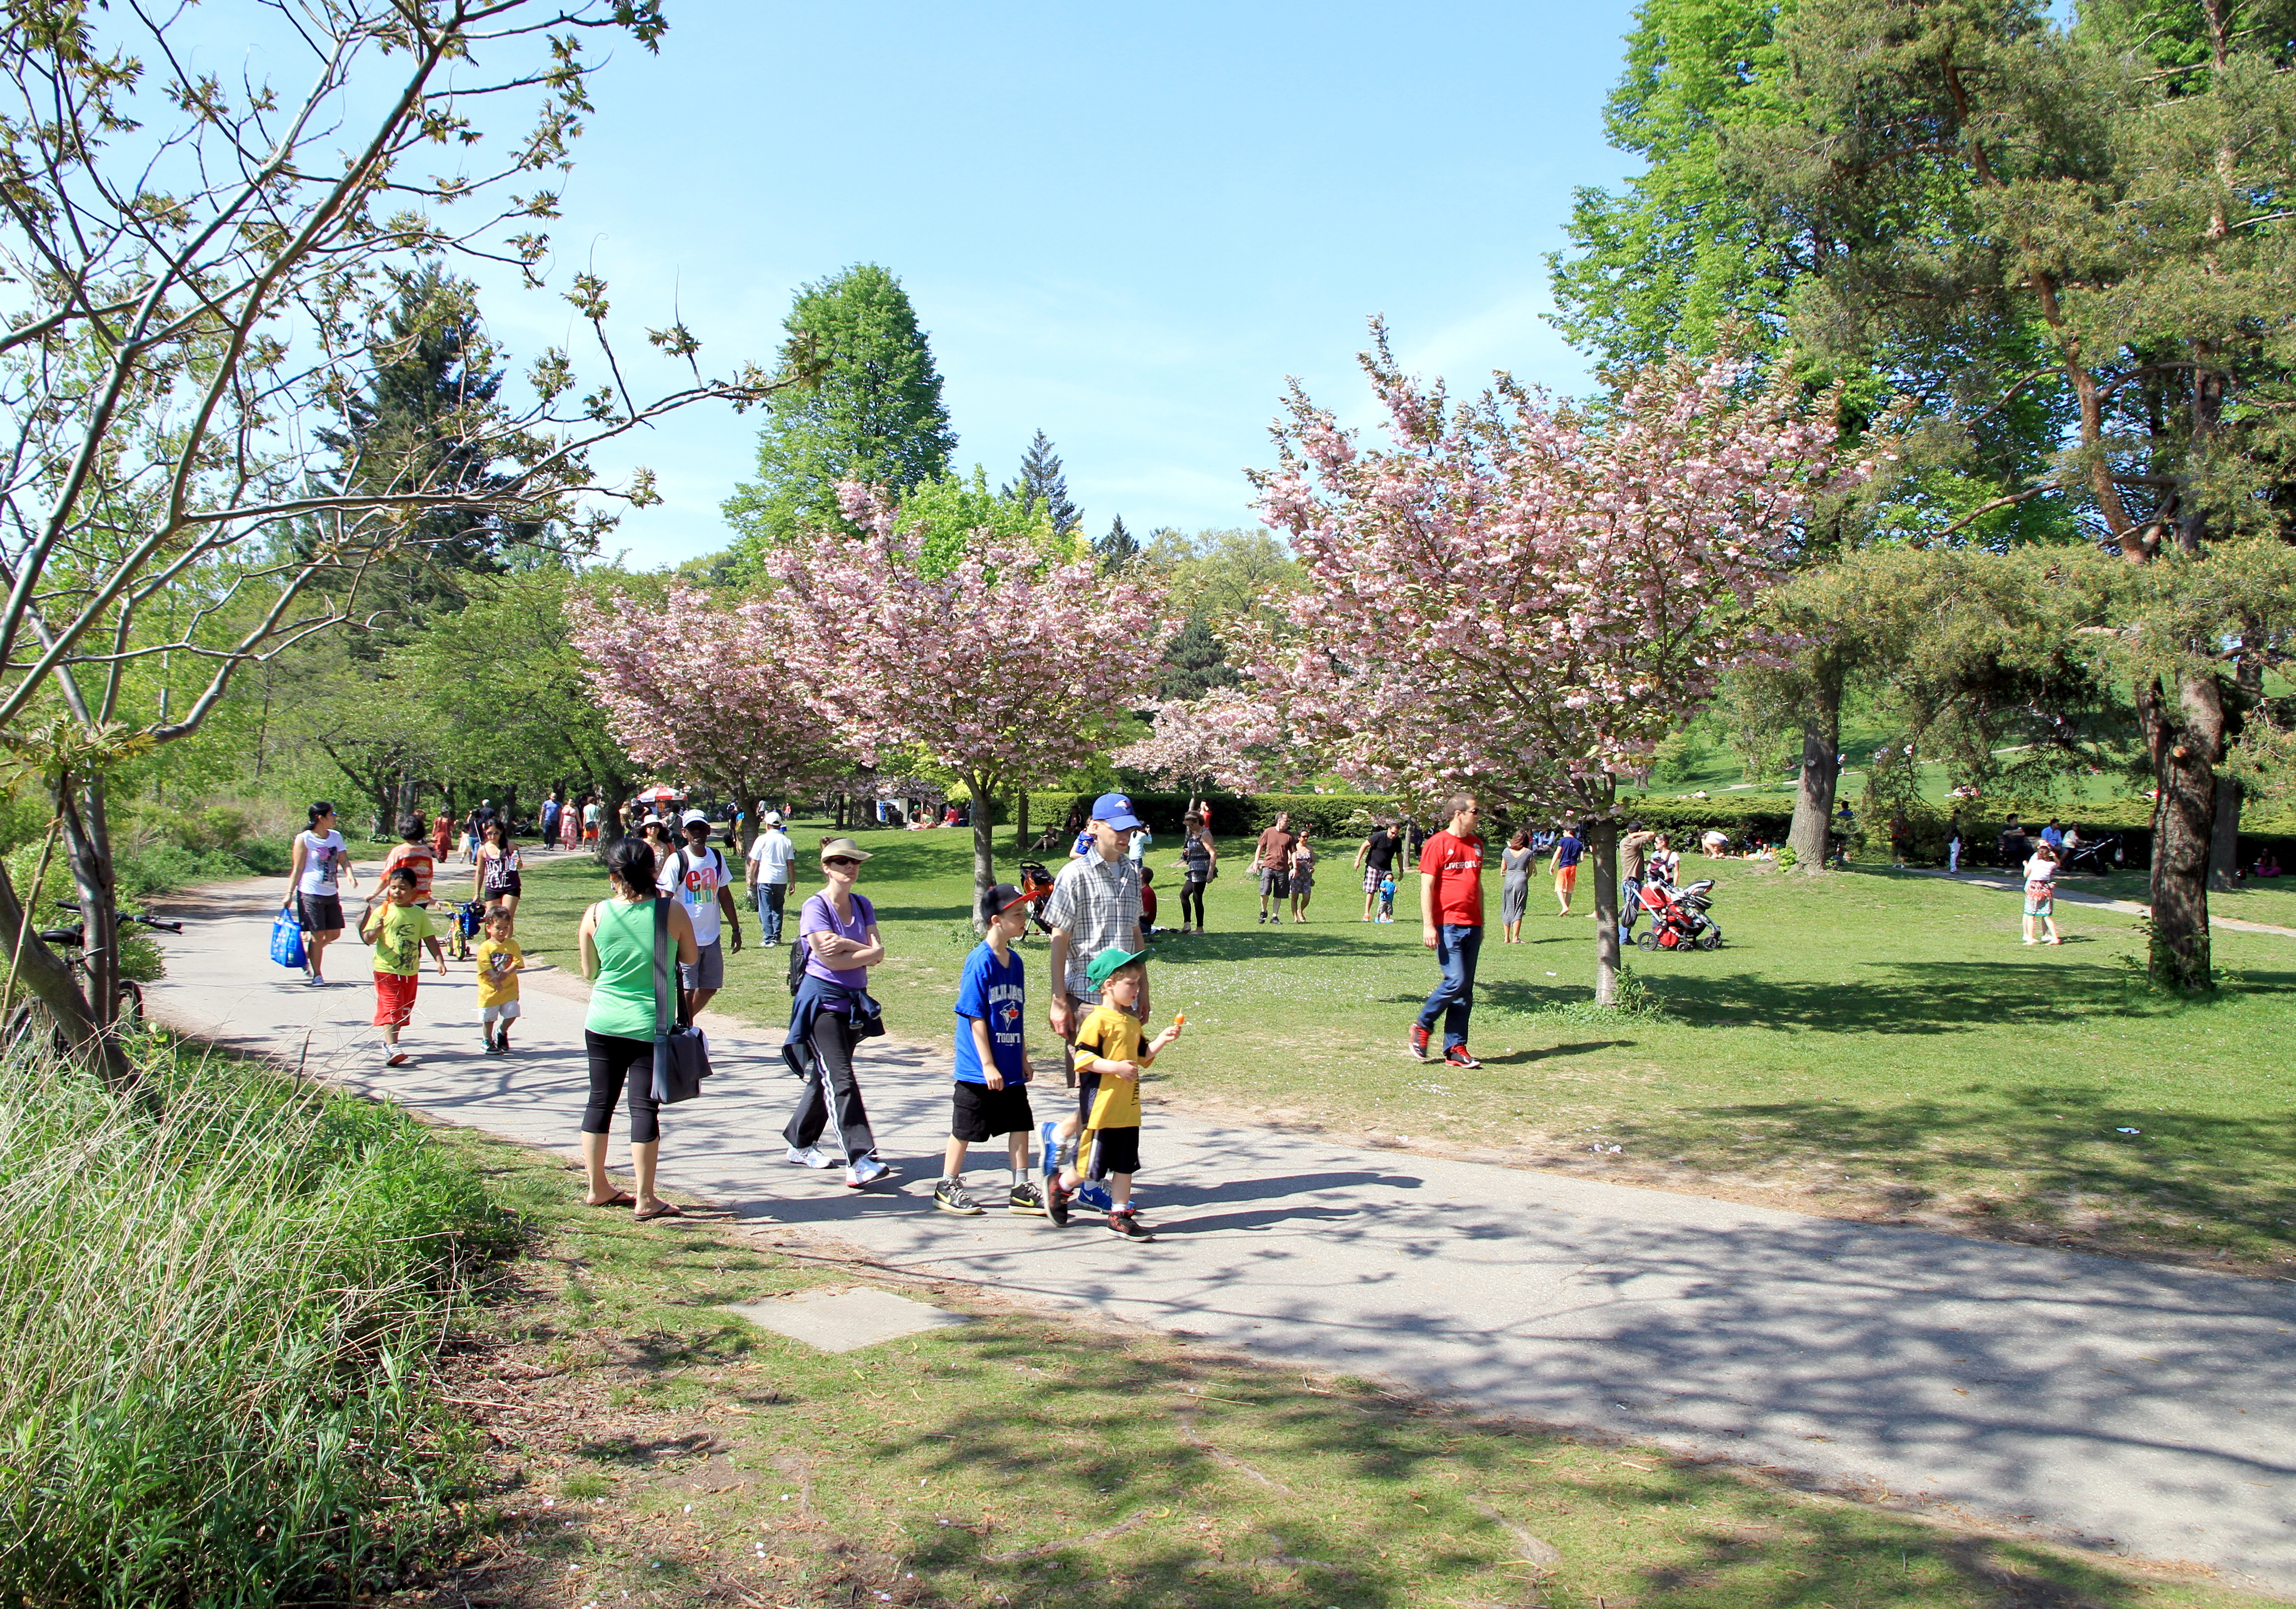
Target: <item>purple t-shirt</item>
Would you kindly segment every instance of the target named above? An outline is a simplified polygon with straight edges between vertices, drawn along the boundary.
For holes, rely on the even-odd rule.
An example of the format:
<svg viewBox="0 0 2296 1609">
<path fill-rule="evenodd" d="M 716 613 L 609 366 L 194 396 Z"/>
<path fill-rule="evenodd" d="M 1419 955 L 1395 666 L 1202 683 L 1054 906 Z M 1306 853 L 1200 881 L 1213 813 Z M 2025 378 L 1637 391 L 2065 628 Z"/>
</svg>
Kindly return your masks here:
<svg viewBox="0 0 2296 1609">
<path fill-rule="evenodd" d="M 808 898 L 802 907 L 799 932 L 800 942 L 808 942 L 808 936 L 816 932 L 832 933 L 865 944 L 868 932 L 874 924 L 873 907 L 868 898 L 856 893 L 850 896 L 852 916 L 850 923 L 840 923 L 827 896 L 819 893 Z M 808 974 L 857 989 L 866 989 L 867 967 L 836 970 L 826 965 L 817 955 L 809 955 L 806 970 Z"/>
</svg>

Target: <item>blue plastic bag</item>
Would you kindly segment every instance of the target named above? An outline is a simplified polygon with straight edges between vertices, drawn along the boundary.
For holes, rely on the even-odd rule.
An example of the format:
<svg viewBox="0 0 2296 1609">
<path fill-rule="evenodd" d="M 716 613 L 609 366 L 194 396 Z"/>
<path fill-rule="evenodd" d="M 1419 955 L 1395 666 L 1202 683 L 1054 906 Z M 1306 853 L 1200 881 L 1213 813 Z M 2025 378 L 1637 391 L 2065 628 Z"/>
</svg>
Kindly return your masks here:
<svg viewBox="0 0 2296 1609">
<path fill-rule="evenodd" d="M 282 966 L 299 970 L 307 966 L 307 959 L 301 928 L 297 915 L 292 909 L 283 907 L 275 918 L 271 932 L 271 958 Z"/>
</svg>

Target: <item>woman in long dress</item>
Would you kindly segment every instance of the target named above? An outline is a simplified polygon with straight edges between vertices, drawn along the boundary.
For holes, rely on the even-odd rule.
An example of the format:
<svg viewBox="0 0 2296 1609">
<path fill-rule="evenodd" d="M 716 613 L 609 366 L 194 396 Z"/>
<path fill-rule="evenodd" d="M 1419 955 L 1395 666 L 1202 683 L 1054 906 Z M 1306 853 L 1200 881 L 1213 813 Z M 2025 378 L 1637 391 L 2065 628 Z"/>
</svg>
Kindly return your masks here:
<svg viewBox="0 0 2296 1609">
<path fill-rule="evenodd" d="M 1521 943 L 1521 925 L 1526 915 L 1530 875 L 1538 853 L 1532 846 L 1532 836 L 1528 828 L 1517 831 L 1503 853 L 1503 880 L 1502 904 L 1503 943 Z"/>
</svg>

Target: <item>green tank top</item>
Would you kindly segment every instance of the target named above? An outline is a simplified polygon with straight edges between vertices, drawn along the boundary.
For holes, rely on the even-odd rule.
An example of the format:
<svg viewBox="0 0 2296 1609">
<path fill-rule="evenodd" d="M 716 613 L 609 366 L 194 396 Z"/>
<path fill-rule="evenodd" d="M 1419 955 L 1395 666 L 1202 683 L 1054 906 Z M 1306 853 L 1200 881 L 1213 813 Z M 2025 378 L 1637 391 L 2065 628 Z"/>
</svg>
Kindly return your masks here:
<svg viewBox="0 0 2296 1609">
<path fill-rule="evenodd" d="M 602 1035 L 651 1040 L 657 1035 L 653 970 L 654 900 L 630 902 L 616 897 L 602 901 L 599 907 L 593 940 L 600 964 L 586 1020 L 586 1029 Z"/>
</svg>

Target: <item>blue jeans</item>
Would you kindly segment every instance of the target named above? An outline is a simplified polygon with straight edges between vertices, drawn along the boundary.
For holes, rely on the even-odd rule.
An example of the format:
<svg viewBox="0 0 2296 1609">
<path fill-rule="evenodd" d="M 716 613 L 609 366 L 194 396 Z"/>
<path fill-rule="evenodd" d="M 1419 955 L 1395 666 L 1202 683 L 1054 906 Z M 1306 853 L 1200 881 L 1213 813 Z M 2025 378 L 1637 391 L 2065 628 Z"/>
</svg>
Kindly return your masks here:
<svg viewBox="0 0 2296 1609">
<path fill-rule="evenodd" d="M 1436 954 L 1442 969 L 1442 981 L 1428 997 L 1418 1019 L 1419 1025 L 1431 1031 L 1439 1014 L 1444 1019 L 1444 1049 L 1466 1045 L 1472 1005 L 1472 993 L 1483 932 L 1481 926 L 1444 925 L 1438 928 Z"/>
<path fill-rule="evenodd" d="M 758 915 L 763 940 L 767 945 L 777 944 L 781 939 L 788 883 L 760 883 L 757 890 Z"/>
<path fill-rule="evenodd" d="M 1628 875 L 1621 878 L 1620 922 L 1622 932 L 1630 936 L 1641 911 L 1640 894 L 1644 880 L 1638 876 Z"/>
</svg>

